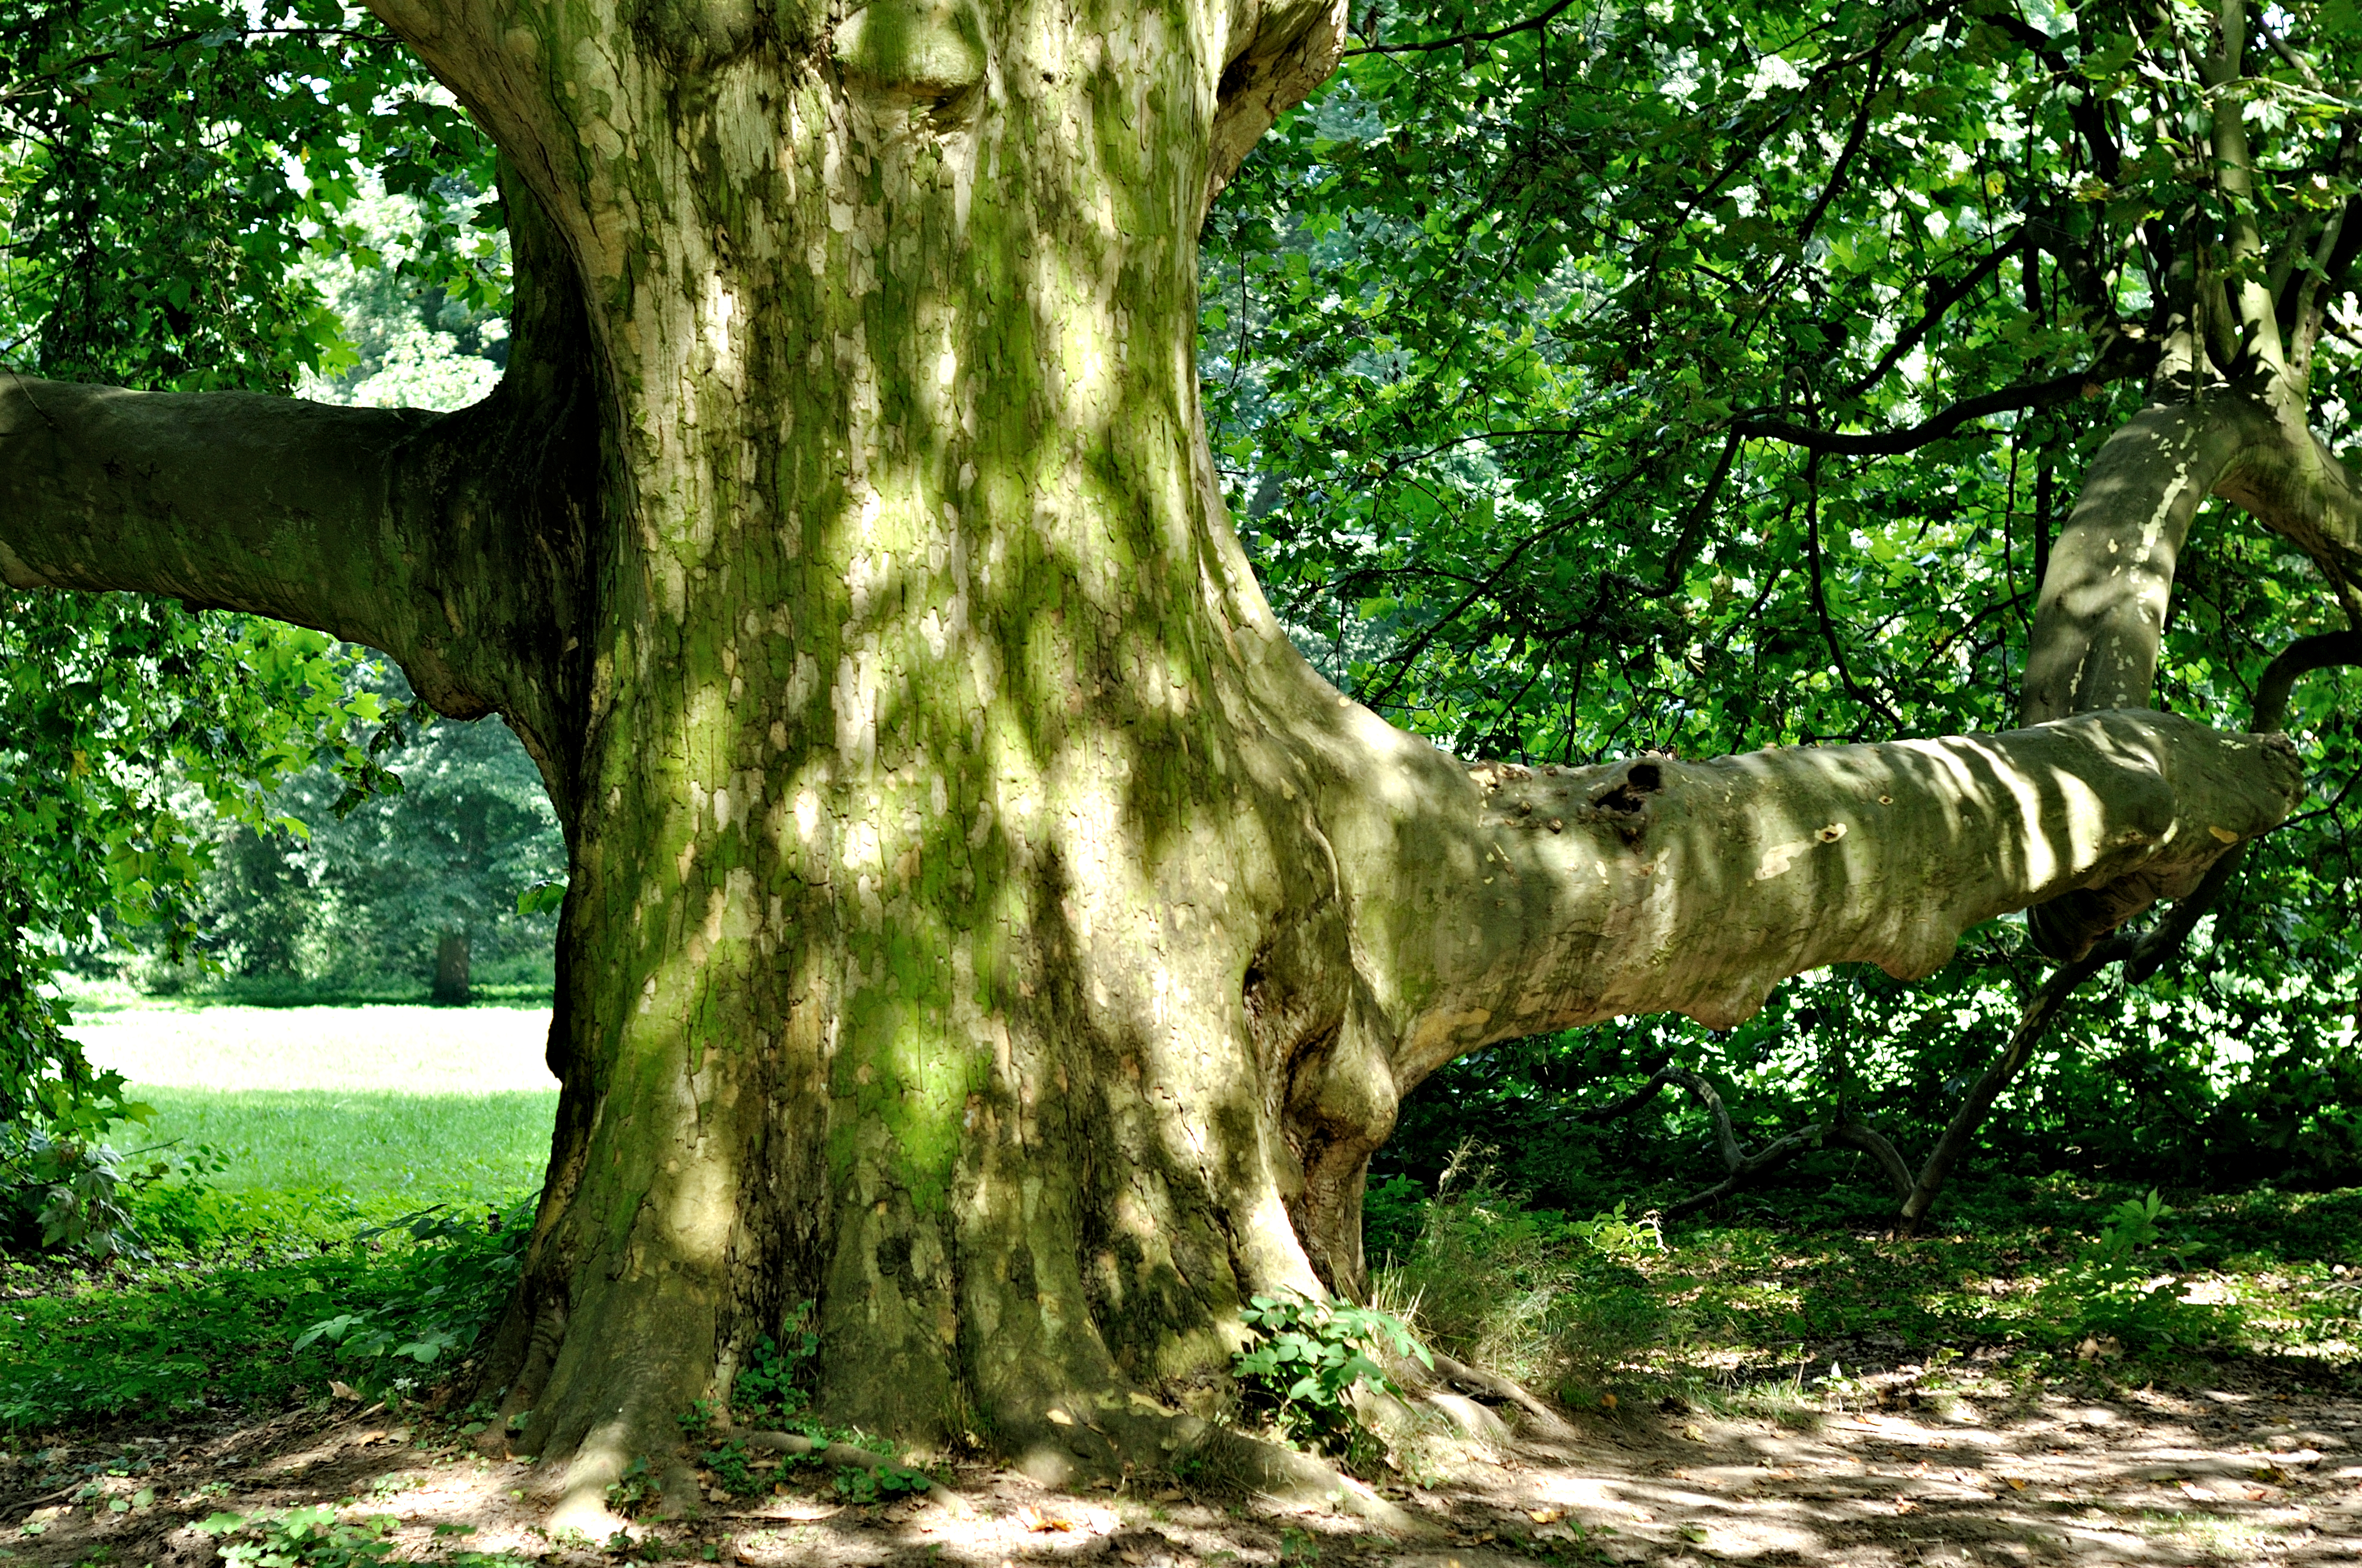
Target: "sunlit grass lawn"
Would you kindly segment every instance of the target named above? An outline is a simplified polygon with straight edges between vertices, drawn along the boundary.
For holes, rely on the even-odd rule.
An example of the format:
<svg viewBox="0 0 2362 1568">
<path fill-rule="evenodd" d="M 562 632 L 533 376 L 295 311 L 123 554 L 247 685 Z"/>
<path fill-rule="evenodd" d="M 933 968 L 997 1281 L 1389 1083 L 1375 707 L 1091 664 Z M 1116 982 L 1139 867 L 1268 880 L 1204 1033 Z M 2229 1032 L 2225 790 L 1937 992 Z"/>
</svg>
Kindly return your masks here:
<svg viewBox="0 0 2362 1568">
<path fill-rule="evenodd" d="M 376 1219 L 436 1203 L 476 1206 L 505 1204 L 537 1189 L 546 1158 L 557 1091 L 542 1060 L 549 1014 L 545 1009 L 379 1007 L 275 1009 L 243 1007 L 133 1010 L 94 1016 L 73 1028 L 95 1064 L 123 1071 L 136 1097 L 158 1113 L 147 1127 L 116 1135 L 125 1148 L 167 1144 L 182 1153 L 210 1146 L 228 1162 L 210 1181 L 226 1196 L 276 1199 L 271 1207 L 301 1212 L 307 1231 L 359 1216 Z"/>
<path fill-rule="evenodd" d="M 327 1398 L 330 1379 L 384 1376 L 384 1366 L 326 1339 L 297 1348 L 306 1330 L 339 1314 L 361 1314 L 401 1339 L 437 1332 L 470 1339 L 505 1295 L 507 1230 L 494 1231 L 484 1213 L 536 1193 L 546 1162 L 557 1091 L 542 1061 L 547 1011 L 385 1006 L 284 1009 L 161 1005 L 90 1014 L 72 1029 L 95 1064 L 118 1070 L 156 1114 L 146 1127 L 117 1127 L 110 1139 L 126 1152 L 162 1145 L 185 1157 L 204 1146 L 220 1155 L 131 1199 L 138 1245 L 127 1258 L 0 1259 L 0 1439 L 120 1413 L 193 1409 L 197 1402 L 258 1408 Z M 402 1232 L 372 1236 L 364 1229 L 436 1205 L 466 1225 L 414 1244 Z"/>
</svg>

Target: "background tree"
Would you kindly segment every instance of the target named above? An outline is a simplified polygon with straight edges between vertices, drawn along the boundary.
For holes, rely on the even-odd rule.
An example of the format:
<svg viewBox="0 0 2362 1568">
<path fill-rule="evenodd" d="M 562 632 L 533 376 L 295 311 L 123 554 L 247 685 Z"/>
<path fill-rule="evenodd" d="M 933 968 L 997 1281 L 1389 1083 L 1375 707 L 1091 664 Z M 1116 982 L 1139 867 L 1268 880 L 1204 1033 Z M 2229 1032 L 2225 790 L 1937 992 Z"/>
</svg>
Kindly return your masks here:
<svg viewBox="0 0 2362 1568">
<path fill-rule="evenodd" d="M 1664 1007 L 1735 1024 L 1786 973 L 1847 959 L 1925 973 L 1969 925 L 2066 891 L 2116 886 L 2125 909 L 2191 888 L 2222 854 L 2282 818 L 2298 776 L 2285 748 L 2154 713 L 2117 710 L 2001 736 L 1564 771 L 1464 765 L 1337 695 L 1286 642 L 1226 523 L 1197 409 L 1197 233 L 1208 202 L 1271 120 L 1334 65 L 1342 16 L 1317 4 L 1231 15 L 899 7 L 788 15 L 701 4 L 642 13 L 387 1 L 382 14 L 498 143 L 517 281 L 508 376 L 486 403 L 445 416 L 17 380 L 0 383 L 0 570 L 19 586 L 148 587 L 318 625 L 395 653 L 424 696 L 455 716 L 500 709 L 539 761 L 570 849 L 551 1056 L 566 1088 L 533 1251 L 488 1374 L 584 1505 L 801 1301 L 813 1301 L 829 1413 L 915 1434 L 978 1431 L 1043 1472 L 1169 1457 L 1217 1436 L 1179 1409 L 1219 1390 L 1244 1292 L 1358 1288 L 1361 1178 L 1404 1090 L 1452 1056 L 1548 1027 Z"/>
<path fill-rule="evenodd" d="M 520 913 L 519 900 L 563 877 L 565 850 L 537 771 L 506 726 L 494 719 L 428 723 L 383 758 L 399 785 L 354 802 L 344 780 L 332 768 L 314 767 L 281 788 L 273 807 L 307 827 L 302 835 L 227 825 L 211 869 L 200 883 L 205 904 L 199 941 L 237 994 L 242 989 L 298 986 L 343 995 L 393 985 L 414 996 L 423 981 L 437 1003 L 465 1003 L 488 963 L 501 981 L 547 986 L 554 919 L 548 909 Z M 395 675 L 383 696 L 406 708 L 409 694 Z"/>
<path fill-rule="evenodd" d="M 192 963 L 155 966 L 171 953 L 134 932 L 149 987 L 225 989 L 231 995 L 414 993 L 422 981 L 436 1002 L 466 1003 L 488 961 L 498 983 L 547 989 L 555 904 L 521 915 L 519 897 L 563 877 L 564 847 L 536 771 L 513 734 L 497 719 L 396 726 L 382 761 L 392 773 L 371 794 L 355 792 L 338 769 L 321 763 L 286 783 L 273 809 L 304 825 L 302 833 L 259 832 L 234 819 L 218 824 L 219 848 L 199 887 L 205 913 Z M 339 249 L 316 248 L 291 271 L 334 312 L 340 337 L 297 382 L 300 396 L 341 405 L 456 410 L 484 397 L 497 382 L 506 349 L 504 235 L 495 233 L 475 258 L 501 305 L 469 306 L 447 269 L 430 267 L 439 202 L 480 215 L 486 203 L 456 172 L 436 175 L 431 201 L 392 194 L 370 173 L 339 217 Z M 392 714 L 429 719 L 398 673 L 373 666 L 363 681 Z"/>
</svg>

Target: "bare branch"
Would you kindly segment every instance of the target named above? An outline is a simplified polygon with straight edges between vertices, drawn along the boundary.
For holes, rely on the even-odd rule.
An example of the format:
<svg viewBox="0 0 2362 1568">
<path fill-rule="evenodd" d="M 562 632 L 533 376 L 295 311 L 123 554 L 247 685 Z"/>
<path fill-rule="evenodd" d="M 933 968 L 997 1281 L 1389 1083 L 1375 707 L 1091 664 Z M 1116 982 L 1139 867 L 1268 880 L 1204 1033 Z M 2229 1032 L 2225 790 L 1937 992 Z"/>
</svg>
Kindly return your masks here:
<svg viewBox="0 0 2362 1568">
<path fill-rule="evenodd" d="M 1988 433 L 1962 428 L 1989 414 L 2042 409 L 2073 401 L 2111 382 L 2148 372 L 2157 358 L 2154 346 L 2130 336 L 2111 337 L 2087 368 L 2037 382 L 2025 383 L 1965 399 L 1915 425 L 1898 432 L 1855 433 L 1820 430 L 1781 419 L 1741 414 L 1729 428 L 1746 436 L 1777 441 L 1828 455 L 1876 456 L 1907 454 L 1944 439 Z"/>
<path fill-rule="evenodd" d="M 1434 51 L 1475 43 L 1487 43 L 1546 27 L 1549 22 L 1570 8 L 1574 0 L 1558 0 L 1545 10 L 1523 20 L 1489 30 L 1463 32 L 1442 38 L 1395 45 L 1373 44 L 1344 49 L 1343 58 L 1370 54 L 1398 55 Z"/>
<path fill-rule="evenodd" d="M 1924 1216 L 1992 1104 L 2023 1068 L 2058 1013 L 2082 981 L 2124 954 L 2122 944 L 2101 948 L 2057 970 L 2025 1009 L 2008 1044 L 1970 1087 L 1901 1205 L 1901 1215 L 1906 1228 L 1915 1225 Z"/>
<path fill-rule="evenodd" d="M 1827 1135 L 1830 1140 L 1849 1144 L 1871 1154 L 1893 1188 L 1898 1202 L 1908 1197 L 1915 1184 L 1913 1175 L 1892 1142 L 1869 1124 L 1846 1118 L 1831 1128 Z"/>
<path fill-rule="evenodd" d="M 1751 1155 L 1744 1153 L 1737 1141 L 1728 1114 L 1718 1093 L 1705 1078 L 1687 1068 L 1667 1069 L 1670 1079 L 1690 1091 L 1707 1110 L 1715 1131 L 1716 1147 L 1727 1173 L 1722 1181 L 1667 1206 L 1662 1214 L 1669 1220 L 1697 1211 L 1743 1188 L 1807 1147 L 1817 1147 L 1831 1129 L 1816 1124 L 1787 1135 Z"/>
</svg>

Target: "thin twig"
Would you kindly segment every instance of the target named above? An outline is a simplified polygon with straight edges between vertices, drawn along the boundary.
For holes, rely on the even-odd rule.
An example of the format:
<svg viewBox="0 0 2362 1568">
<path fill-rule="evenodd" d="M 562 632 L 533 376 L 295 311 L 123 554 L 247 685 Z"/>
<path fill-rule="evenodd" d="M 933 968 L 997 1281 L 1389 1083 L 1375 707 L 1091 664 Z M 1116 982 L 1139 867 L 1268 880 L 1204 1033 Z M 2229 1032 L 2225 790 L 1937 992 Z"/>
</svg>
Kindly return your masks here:
<svg viewBox="0 0 2362 1568">
<path fill-rule="evenodd" d="M 1524 20 L 1494 29 L 1462 33 L 1440 39 L 1396 45 L 1374 44 L 1344 50 L 1341 58 L 1370 54 L 1393 55 L 1429 52 L 1472 43 L 1492 42 L 1520 33 L 1542 27 L 1571 6 L 1574 0 L 1559 0 L 1546 10 Z"/>
</svg>

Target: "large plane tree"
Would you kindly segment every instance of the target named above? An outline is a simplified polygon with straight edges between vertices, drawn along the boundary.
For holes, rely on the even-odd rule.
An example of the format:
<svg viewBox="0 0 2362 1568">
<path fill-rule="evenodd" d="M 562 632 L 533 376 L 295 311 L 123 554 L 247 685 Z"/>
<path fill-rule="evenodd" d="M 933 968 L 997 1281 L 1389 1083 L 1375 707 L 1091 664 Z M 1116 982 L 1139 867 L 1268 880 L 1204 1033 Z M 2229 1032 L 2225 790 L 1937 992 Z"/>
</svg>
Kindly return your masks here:
<svg viewBox="0 0 2362 1568">
<path fill-rule="evenodd" d="M 1275 117 L 1323 80 L 1346 45 L 1343 11 L 1321 0 L 1220 7 L 874 0 L 866 6 L 381 0 L 373 8 L 497 143 L 517 291 L 507 378 L 486 403 L 446 416 L 0 375 L 0 576 L 17 588 L 136 589 L 303 623 L 389 651 L 445 713 L 502 712 L 536 757 L 569 844 L 550 1058 L 565 1087 L 531 1254 L 486 1373 L 576 1500 L 675 1441 L 675 1418 L 809 1302 L 826 1414 L 916 1439 L 977 1437 L 1045 1474 L 1170 1461 L 1203 1440 L 1250 1292 L 1358 1290 L 1362 1175 L 1407 1090 L 1452 1056 L 1538 1030 L 1648 1010 L 1738 1021 L 1785 975 L 1843 959 L 1927 973 L 1972 923 L 2072 894 L 2066 944 L 2197 883 L 2215 860 L 2282 819 L 2300 786 L 2289 748 L 2142 707 L 2175 497 L 2238 484 L 2332 538 L 2341 481 L 2240 365 L 2285 363 L 2291 330 L 2228 263 L 2159 364 L 2159 400 L 2236 398 L 2245 458 L 2198 473 L 2145 455 L 2214 424 L 2131 435 L 2053 553 L 2030 729 L 1685 762 L 1653 753 L 1591 768 L 1468 763 L 1394 728 L 1320 679 L 1282 633 L 1230 528 L 1198 409 L 1197 235 L 1209 201 Z M 2210 60 L 2249 59 L 2235 7 Z"/>
</svg>

